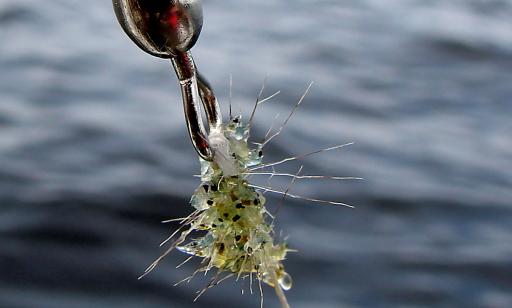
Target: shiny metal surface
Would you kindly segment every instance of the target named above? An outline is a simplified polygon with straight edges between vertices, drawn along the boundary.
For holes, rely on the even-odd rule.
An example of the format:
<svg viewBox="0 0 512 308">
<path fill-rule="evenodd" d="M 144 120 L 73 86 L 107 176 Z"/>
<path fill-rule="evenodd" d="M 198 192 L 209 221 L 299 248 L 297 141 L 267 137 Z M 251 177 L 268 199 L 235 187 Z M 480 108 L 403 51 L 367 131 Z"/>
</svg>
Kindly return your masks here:
<svg viewBox="0 0 512 308">
<path fill-rule="evenodd" d="M 205 77 L 197 71 L 197 78 L 199 89 L 199 93 L 206 113 L 210 129 L 213 127 L 219 127 L 222 123 L 222 117 L 219 104 L 213 91 L 213 89 Z"/>
<path fill-rule="evenodd" d="M 206 130 L 201 118 L 198 104 L 200 100 L 204 106 L 209 128 L 219 127 L 222 122 L 219 104 L 210 85 L 203 76 L 198 75 L 190 50 L 198 39 L 201 31 L 203 18 L 201 0 L 113 0 L 114 11 L 120 24 L 129 37 L 142 49 L 152 55 L 164 58 L 170 58 L 180 83 L 184 107 L 186 123 L 192 143 L 200 157 L 206 160 L 212 160 L 212 153 L 209 147 Z"/>
<path fill-rule="evenodd" d="M 188 51 L 196 43 L 201 31 L 203 19 L 201 0 L 113 0 L 114 10 L 118 20 L 124 30 L 133 41 L 143 50 L 155 56 L 166 58 L 170 58 L 176 55 L 180 51 Z"/>
<path fill-rule="evenodd" d="M 198 105 L 199 97 L 198 83 L 197 81 L 195 64 L 189 51 L 184 53 L 181 53 L 171 59 L 173 65 L 180 83 L 184 108 L 186 122 L 189 134 L 194 147 L 201 158 L 207 160 L 211 160 L 213 155 L 209 147 L 208 142 L 207 134 L 201 119 L 200 112 Z"/>
</svg>

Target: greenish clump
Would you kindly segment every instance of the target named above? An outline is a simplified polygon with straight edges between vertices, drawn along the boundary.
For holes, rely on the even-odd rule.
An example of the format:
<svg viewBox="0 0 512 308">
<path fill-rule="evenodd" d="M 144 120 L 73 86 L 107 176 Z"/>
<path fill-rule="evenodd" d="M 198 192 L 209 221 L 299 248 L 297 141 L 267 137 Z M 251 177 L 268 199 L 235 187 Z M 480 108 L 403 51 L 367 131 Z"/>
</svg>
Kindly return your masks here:
<svg viewBox="0 0 512 308">
<path fill-rule="evenodd" d="M 283 308 L 289 308 L 288 303 L 283 291 L 292 288 L 292 279 L 284 270 L 283 262 L 290 251 L 285 243 L 275 243 L 273 217 L 269 214 L 265 206 L 266 200 L 260 191 L 278 194 L 282 196 L 316 203 L 353 208 L 350 204 L 298 195 L 288 192 L 295 180 L 361 180 L 361 178 L 323 175 L 303 175 L 301 166 L 295 174 L 274 171 L 275 166 L 325 152 L 341 149 L 354 144 L 351 142 L 337 145 L 268 163 L 262 163 L 263 147 L 280 134 L 306 96 L 311 86 L 312 82 L 279 128 L 273 132 L 271 127 L 261 143 L 256 143 L 254 148 L 248 145 L 252 120 L 258 105 L 276 96 L 278 92 L 260 101 L 262 89 L 247 124 L 243 124 L 240 117 L 231 118 L 229 123 L 211 127 L 208 136 L 208 144 L 213 154 L 213 161 L 201 160 L 201 183 L 192 196 L 190 204 L 196 209 L 187 217 L 168 221 L 181 221 L 181 225 L 162 245 L 179 235 L 172 243 L 165 253 L 148 267 L 143 276 L 153 270 L 163 258 L 176 249 L 191 256 L 183 263 L 195 257 L 202 258 L 201 266 L 190 276 L 178 283 L 189 281 L 198 273 L 216 270 L 216 274 L 196 298 L 202 295 L 205 291 L 230 277 L 249 278 L 251 290 L 254 277 L 258 281 L 263 308 L 263 295 L 262 282 L 272 286 Z M 247 178 L 255 175 L 288 177 L 292 179 L 289 186 L 285 191 L 264 186 L 253 185 Z"/>
<path fill-rule="evenodd" d="M 282 263 L 288 250 L 285 243 L 274 244 L 273 236 L 273 226 L 267 222 L 268 216 L 265 207 L 265 197 L 254 188 L 250 186 L 245 175 L 249 168 L 260 164 L 263 154 L 261 148 L 250 149 L 248 145 L 249 127 L 243 125 L 238 118 L 234 118 L 221 129 L 228 143 L 232 160 L 236 164 L 237 175 L 226 177 L 221 166 L 215 162 L 201 161 L 202 168 L 201 177 L 202 182 L 192 197 L 191 204 L 198 212 L 189 223 L 190 229 L 206 231 L 205 235 L 195 239 L 184 245 L 178 246 L 177 249 L 188 254 L 206 259 L 208 266 L 207 270 L 214 268 L 239 275 L 254 273 L 257 278 L 274 287 L 277 281 L 283 289 L 290 289 L 292 280 L 284 270 Z"/>
<path fill-rule="evenodd" d="M 165 256 L 175 249 L 188 254 L 192 257 L 202 258 L 202 267 L 196 270 L 193 274 L 182 281 L 190 281 L 198 272 L 208 272 L 216 269 L 217 273 L 206 287 L 201 291 L 196 299 L 208 289 L 216 285 L 228 277 L 249 278 L 252 285 L 254 277 L 259 281 L 260 291 L 262 282 L 274 287 L 284 308 L 288 306 L 283 290 L 291 289 L 292 279 L 285 271 L 282 263 L 285 259 L 288 249 L 286 243 L 274 243 L 273 223 L 269 223 L 270 216 L 265 207 L 266 198 L 247 181 L 251 169 L 262 165 L 263 152 L 261 144 L 251 149 L 248 145 L 250 126 L 241 123 L 240 117 L 236 117 L 216 130 L 209 133 L 210 145 L 214 151 L 214 158 L 212 162 L 201 160 L 201 183 L 194 193 L 189 203 L 196 209 L 190 216 L 180 219 L 182 225 L 164 243 L 179 235 L 172 243 L 169 249 L 148 268 L 143 276 L 152 271 Z"/>
</svg>

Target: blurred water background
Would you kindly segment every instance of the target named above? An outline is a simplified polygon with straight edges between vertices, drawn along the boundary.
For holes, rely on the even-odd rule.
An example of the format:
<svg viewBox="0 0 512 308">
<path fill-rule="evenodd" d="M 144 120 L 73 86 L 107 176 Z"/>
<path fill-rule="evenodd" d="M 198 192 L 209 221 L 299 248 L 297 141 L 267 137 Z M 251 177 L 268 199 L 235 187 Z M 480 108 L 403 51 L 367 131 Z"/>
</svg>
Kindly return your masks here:
<svg viewBox="0 0 512 308">
<path fill-rule="evenodd" d="M 209 79 L 227 111 L 229 74 L 233 75 L 233 109 L 248 114 L 264 78 L 268 75 L 266 95 L 280 89 L 282 93 L 256 113 L 255 135 L 261 139 L 277 113 L 284 117 L 312 79 L 316 84 L 287 128 L 265 151 L 266 162 L 353 140 L 357 144 L 334 153 L 325 153 L 280 169 L 293 172 L 303 163 L 305 173 L 364 177 L 364 181 L 335 183 L 324 181 L 295 183 L 292 190 L 303 195 L 346 202 L 358 206 L 353 210 L 290 200 L 283 202 L 277 225 L 298 253 L 291 254 L 285 264 L 294 278 L 294 288 L 287 293 L 292 307 L 512 307 L 512 120 L 512 1 L 508 0 L 351 0 L 219 1 L 205 0 L 205 23 L 200 40 L 193 51 L 198 66 Z M 186 256 L 176 252 L 144 280 L 136 280 L 148 264 L 164 250 L 157 245 L 176 227 L 159 221 L 188 214 L 188 200 L 196 185 L 199 165 L 185 130 L 180 94 L 169 63 L 142 53 L 125 35 L 115 19 L 109 0 L 0 0 L 0 307 L 259 307 L 259 295 L 240 295 L 240 283 L 229 281 L 205 294 L 197 303 L 191 303 L 196 291 L 209 281 L 200 277 L 188 285 L 173 288 L 172 284 L 187 276 L 197 264 L 174 269 Z M 266 287 L 266 306 L 277 307 L 272 290 Z M 268 200 L 271 209 L 276 209 L 280 197 Z M 275 186 L 287 184 L 274 178 Z"/>
</svg>

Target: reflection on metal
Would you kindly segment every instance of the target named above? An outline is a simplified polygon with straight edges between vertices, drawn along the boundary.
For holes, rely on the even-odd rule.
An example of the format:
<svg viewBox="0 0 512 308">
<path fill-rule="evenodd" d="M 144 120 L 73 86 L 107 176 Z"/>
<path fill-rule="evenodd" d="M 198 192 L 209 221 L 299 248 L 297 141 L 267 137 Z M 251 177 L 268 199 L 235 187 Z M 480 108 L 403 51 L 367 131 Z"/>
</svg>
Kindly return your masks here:
<svg viewBox="0 0 512 308">
<path fill-rule="evenodd" d="M 199 74 L 189 50 L 194 46 L 201 32 L 203 20 L 201 0 L 113 0 L 114 11 L 120 24 L 129 37 L 143 50 L 151 55 L 163 58 L 170 58 L 178 78 L 181 87 L 186 121 L 191 140 L 200 157 L 211 162 L 213 158 L 212 151 L 209 146 L 206 131 L 200 115 L 199 100 L 203 105 L 206 113 L 209 129 L 221 127 L 222 121 L 219 105 L 211 87 L 204 77 Z"/>
</svg>

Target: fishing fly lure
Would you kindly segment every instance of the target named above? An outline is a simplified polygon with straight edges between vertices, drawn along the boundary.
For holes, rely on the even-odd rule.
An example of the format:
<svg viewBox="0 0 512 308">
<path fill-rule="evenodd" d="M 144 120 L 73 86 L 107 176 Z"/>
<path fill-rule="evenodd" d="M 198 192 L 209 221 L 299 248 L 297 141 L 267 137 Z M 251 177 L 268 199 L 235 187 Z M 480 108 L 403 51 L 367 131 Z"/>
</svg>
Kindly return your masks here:
<svg viewBox="0 0 512 308">
<path fill-rule="evenodd" d="M 188 217 L 169 220 L 164 222 L 180 221 L 181 225 L 163 244 L 175 239 L 165 253 L 147 268 L 143 276 L 152 271 L 162 259 L 175 249 L 190 255 L 180 266 L 195 257 L 201 257 L 203 265 L 190 276 L 179 282 L 189 282 L 196 274 L 213 270 L 217 272 L 206 287 L 198 292 L 197 299 L 208 289 L 231 277 L 248 278 L 252 286 L 253 279 L 257 279 L 262 296 L 262 282 L 274 288 L 283 307 L 289 307 L 284 292 L 292 287 L 292 278 L 285 270 L 283 262 L 290 250 L 285 242 L 275 243 L 273 217 L 265 207 L 266 199 L 263 193 L 270 192 L 310 201 L 352 207 L 346 203 L 309 198 L 292 194 L 269 187 L 255 185 L 250 182 L 250 177 L 256 175 L 287 176 L 292 178 L 292 182 L 298 179 L 328 179 L 337 180 L 358 179 L 351 177 L 332 177 L 320 175 L 301 175 L 302 166 L 297 174 L 277 173 L 274 166 L 326 151 L 338 149 L 353 144 L 347 143 L 270 163 L 263 163 L 263 147 L 275 137 L 279 135 L 305 97 L 307 90 L 278 130 L 272 134 L 270 129 L 263 142 L 257 143 L 251 148 L 249 144 L 251 124 L 257 106 L 275 96 L 278 92 L 263 100 L 257 100 L 248 123 L 244 124 L 240 116 L 232 117 L 229 122 L 210 132 L 208 141 L 214 153 L 213 161 L 201 160 L 201 183 L 195 191 L 190 202 L 195 210 Z M 190 238 L 199 231 L 203 235 Z"/>
<path fill-rule="evenodd" d="M 232 119 L 218 131 L 209 132 L 209 141 L 213 144 L 216 159 L 211 162 L 201 159 L 201 183 L 194 193 L 190 202 L 195 210 L 190 216 L 180 219 L 181 227 L 176 231 L 181 233 L 164 255 L 155 261 L 145 272 L 151 271 L 159 261 L 175 248 L 189 255 L 203 258 L 204 267 L 199 268 L 194 274 L 186 279 L 190 281 L 196 273 L 218 269 L 217 273 L 208 286 L 199 293 L 198 297 L 209 288 L 230 277 L 249 276 L 252 284 L 253 274 L 258 280 L 274 287 L 282 300 L 286 301 L 282 289 L 287 290 L 291 288 L 292 283 L 290 275 L 285 272 L 282 262 L 289 250 L 285 243 L 275 243 L 273 237 L 273 226 L 269 221 L 269 214 L 265 206 L 266 198 L 247 180 L 251 169 L 260 166 L 263 154 L 261 145 L 251 149 L 248 146 L 250 127 L 242 123 L 240 117 Z M 189 236 L 198 231 L 203 231 L 204 235 L 187 241 Z M 225 277 L 219 277 L 222 272 L 228 273 Z M 174 233 L 169 239 L 178 234 Z"/>
<path fill-rule="evenodd" d="M 186 122 L 192 143 L 200 158 L 201 166 L 201 183 L 192 196 L 190 203 L 195 209 L 188 217 L 169 221 L 180 221 L 180 227 L 163 243 L 172 242 L 166 252 L 147 268 L 143 276 L 152 271 L 166 255 L 176 249 L 191 256 L 185 262 L 194 257 L 203 258 L 202 266 L 183 281 L 190 281 L 197 273 L 218 270 L 207 287 L 198 292 L 197 299 L 208 289 L 233 276 L 250 279 L 251 287 L 254 279 L 258 281 L 261 294 L 263 294 L 262 283 L 273 286 L 283 307 L 289 307 L 283 291 L 292 288 L 292 279 L 284 269 L 283 262 L 290 251 L 285 242 L 276 242 L 274 234 L 273 216 L 266 210 L 264 192 L 271 192 L 294 198 L 336 205 L 349 206 L 343 203 L 303 197 L 269 187 L 252 184 L 249 178 L 254 175 L 287 176 L 292 178 L 292 184 L 297 179 L 327 179 L 342 180 L 354 178 L 301 175 L 302 166 L 296 174 L 276 173 L 274 166 L 322 152 L 341 148 L 351 144 L 344 144 L 271 163 L 262 163 L 264 146 L 280 134 L 303 100 L 311 86 L 306 91 L 277 131 L 269 130 L 263 142 L 250 146 L 249 141 L 252 123 L 257 106 L 274 97 L 276 93 L 262 100 L 263 86 L 247 123 L 243 123 L 241 116 L 231 117 L 227 123 L 223 123 L 219 105 L 211 87 L 195 66 L 190 50 L 196 42 L 202 28 L 202 9 L 200 0 L 113 0 L 114 9 L 119 22 L 127 34 L 138 46 L 151 55 L 171 60 L 181 87 Z M 208 133 L 202 121 L 200 111 L 201 103 L 204 109 L 208 123 Z"/>
</svg>

